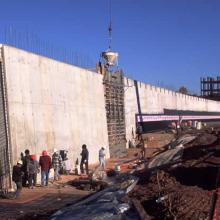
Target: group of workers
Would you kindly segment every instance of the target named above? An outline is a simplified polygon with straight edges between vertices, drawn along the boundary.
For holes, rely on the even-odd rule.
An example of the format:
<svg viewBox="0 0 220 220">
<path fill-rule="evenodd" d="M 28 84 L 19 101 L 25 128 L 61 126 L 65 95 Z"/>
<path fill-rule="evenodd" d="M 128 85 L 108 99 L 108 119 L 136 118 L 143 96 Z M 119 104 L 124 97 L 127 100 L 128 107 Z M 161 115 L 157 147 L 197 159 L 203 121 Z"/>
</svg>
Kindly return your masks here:
<svg viewBox="0 0 220 220">
<path fill-rule="evenodd" d="M 37 174 L 41 171 L 41 186 L 48 186 L 48 182 L 49 178 L 50 170 L 52 167 L 54 170 L 54 180 L 61 180 L 60 173 L 61 169 L 64 165 L 66 174 L 69 174 L 71 169 L 71 161 L 67 158 L 62 158 L 59 151 L 56 148 L 51 158 L 48 154 L 47 150 L 43 150 L 38 162 L 35 154 L 30 154 L 29 149 L 25 150 L 25 155 L 21 154 L 21 159 L 17 161 L 17 165 L 13 166 L 12 179 L 15 182 L 17 189 L 15 194 L 15 198 L 19 198 L 23 186 L 27 186 L 31 189 L 33 189 L 37 182 Z M 89 173 L 89 167 L 88 163 L 89 157 L 89 152 L 86 145 L 84 144 L 82 145 L 81 158 L 80 167 L 81 173 L 84 173 L 84 165 L 87 176 Z M 104 171 L 105 167 L 105 149 L 103 146 L 99 151 L 99 165 Z"/>
<path fill-rule="evenodd" d="M 81 159 L 80 168 L 82 175 L 84 172 L 84 166 L 85 164 L 86 174 L 89 174 L 88 163 L 89 152 L 86 145 L 84 143 L 82 146 Z M 99 149 L 99 167 L 104 170 L 105 168 L 105 156 L 106 156 L 105 152 L 105 148 L 104 147 L 101 147 L 100 151 Z"/>
</svg>

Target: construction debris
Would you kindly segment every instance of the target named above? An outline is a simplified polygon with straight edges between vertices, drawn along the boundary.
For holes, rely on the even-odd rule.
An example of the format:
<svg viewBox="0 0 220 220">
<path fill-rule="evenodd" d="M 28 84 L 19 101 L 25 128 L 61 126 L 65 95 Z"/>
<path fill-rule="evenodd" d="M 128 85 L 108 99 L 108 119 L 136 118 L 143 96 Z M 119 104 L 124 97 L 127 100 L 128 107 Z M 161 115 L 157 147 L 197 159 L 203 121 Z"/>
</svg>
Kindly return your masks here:
<svg viewBox="0 0 220 220">
<path fill-rule="evenodd" d="M 217 188 L 216 180 L 220 163 L 220 146 L 218 143 L 219 137 L 214 134 L 210 134 L 204 131 L 195 131 L 191 134 L 185 134 L 175 140 L 171 141 L 166 150 L 163 151 L 149 161 L 148 168 L 139 172 L 135 173 L 140 179 L 138 184 L 129 195 L 130 199 L 137 199 L 146 212 L 146 215 L 151 217 L 151 219 L 179 219 L 183 220 L 188 219 L 204 219 L 202 220 L 209 219 L 211 206 L 212 191 Z"/>
<path fill-rule="evenodd" d="M 132 202 L 135 208 L 138 213 L 139 216 L 141 220 L 151 220 L 152 218 L 147 214 L 142 205 L 137 199 L 132 199 Z"/>
<path fill-rule="evenodd" d="M 184 148 L 182 144 L 179 144 L 173 149 L 168 150 L 156 156 L 149 162 L 148 167 L 149 168 L 155 168 L 169 163 L 172 162 L 179 160 L 182 156 L 183 152 L 183 148 Z"/>
<path fill-rule="evenodd" d="M 168 219 L 177 220 L 177 219 L 186 220 L 190 219 L 197 220 L 203 220 L 212 219 L 216 205 L 216 201 L 220 201 L 218 198 L 218 193 L 214 193 L 216 199 L 213 199 L 213 191 L 217 191 L 219 184 L 220 146 L 219 142 L 220 138 L 219 133 L 214 131 L 211 132 L 203 130 L 195 130 L 184 134 L 174 139 L 149 160 L 132 160 L 127 163 L 127 167 L 134 169 L 130 172 L 125 174 L 115 175 L 114 170 L 110 170 L 106 175 L 111 177 L 111 181 L 107 178 L 104 180 L 108 182 L 103 190 L 95 193 L 84 200 L 58 211 L 52 216 L 51 220 L 68 219 L 74 220 L 77 219 L 99 220 L 104 219 L 140 219 L 151 220 L 155 219 L 160 220 Z M 219 213 L 218 209 L 215 213 Z"/>
<path fill-rule="evenodd" d="M 76 179 L 78 180 L 74 180 L 71 182 L 69 184 L 77 188 L 77 189 L 89 191 L 100 191 L 104 189 L 108 186 L 108 183 L 104 181 L 96 181 L 88 179 L 78 179 L 80 180 Z"/>
<path fill-rule="evenodd" d="M 130 204 L 122 202 L 123 197 L 132 190 L 137 183 L 139 178 L 129 175 L 121 176 L 115 183 L 115 184 L 103 190 L 92 195 L 86 199 L 73 205 L 58 211 L 52 216 L 52 220 L 58 220 L 62 219 L 69 220 L 76 220 L 80 219 L 89 220 L 117 219 L 121 219 L 130 208 Z M 127 213 L 128 217 L 129 219 L 129 213 Z M 134 216 L 131 218 L 135 220 Z"/>
</svg>

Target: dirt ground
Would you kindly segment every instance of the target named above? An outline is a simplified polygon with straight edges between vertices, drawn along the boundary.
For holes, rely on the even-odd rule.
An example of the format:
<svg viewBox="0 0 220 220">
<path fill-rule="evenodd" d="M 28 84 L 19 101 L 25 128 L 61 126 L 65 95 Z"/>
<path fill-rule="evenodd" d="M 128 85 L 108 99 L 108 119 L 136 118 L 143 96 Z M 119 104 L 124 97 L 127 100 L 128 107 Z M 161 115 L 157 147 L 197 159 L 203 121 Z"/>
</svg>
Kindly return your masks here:
<svg viewBox="0 0 220 220">
<path fill-rule="evenodd" d="M 132 169 L 138 169 L 135 173 L 139 178 L 138 183 L 125 200 L 131 200 L 135 199 L 139 201 L 144 210 L 151 219 L 166 220 L 175 220 L 179 219 L 184 220 L 204 220 L 209 218 L 212 203 L 213 193 L 219 188 L 219 183 L 216 182 L 219 171 L 220 161 L 220 137 L 219 132 L 210 130 L 196 131 L 186 131 L 190 135 L 197 135 L 196 139 L 186 144 L 183 153 L 181 163 L 159 169 L 151 170 L 145 168 L 147 163 L 155 156 L 165 151 L 169 148 L 169 144 L 174 137 L 174 134 L 160 133 L 153 133 L 143 135 L 147 147 L 145 148 L 146 158 L 144 163 L 139 160 L 141 148 L 129 148 L 127 157 L 121 158 L 113 158 L 107 161 L 107 171 L 114 170 L 116 165 L 120 165 L 121 172 L 126 172 Z M 86 179 L 86 176 L 81 176 L 69 175 L 67 176 L 62 176 L 62 181 L 50 185 L 46 188 L 37 187 L 33 190 L 25 188 L 23 189 L 22 196 L 19 200 L 14 200 L 0 199 L 0 213 L 1 219 L 48 219 L 50 215 L 59 209 L 75 202 L 94 192 L 89 190 L 78 190 L 69 183 L 78 178 Z M 220 198 L 217 198 L 215 216 L 220 216 Z M 94 170 L 98 164 L 89 167 Z"/>
<path fill-rule="evenodd" d="M 48 187 L 36 187 L 33 189 L 29 189 L 25 187 L 22 190 L 21 197 L 15 200 L 7 199 L 0 199 L 0 220 L 29 219 L 27 220 L 36 219 L 40 220 L 44 219 L 48 219 L 50 215 L 56 211 L 77 201 L 85 197 L 94 192 L 89 190 L 79 190 L 74 187 L 70 184 L 73 180 L 80 179 L 88 179 L 87 175 L 75 176 L 77 175 L 62 175 L 62 180 L 53 183 L 50 181 Z M 115 164 L 120 164 L 128 160 L 135 158 L 136 153 L 140 150 L 136 149 L 132 149 L 128 151 L 128 156 L 124 158 L 114 158 L 107 160 L 106 165 L 107 170 L 115 169 Z M 97 167 L 97 163 L 89 166 L 92 171 Z M 127 171 L 129 169 L 122 166 L 123 171 Z"/>
<path fill-rule="evenodd" d="M 219 173 L 220 157 L 220 137 L 218 132 L 202 131 L 189 131 L 192 135 L 196 134 L 197 138 L 193 141 L 185 145 L 185 148 L 183 152 L 181 164 L 165 167 L 161 169 L 157 169 L 151 172 L 146 169 L 136 173 L 140 179 L 138 184 L 135 188 L 128 196 L 132 199 L 134 198 L 140 201 L 147 214 L 149 215 L 151 219 L 177 219 L 186 220 L 190 219 L 197 220 L 202 220 L 209 219 L 212 204 L 213 192 L 218 189 L 219 185 L 217 181 Z M 216 207 L 216 216 L 220 216 L 218 201 Z"/>
<path fill-rule="evenodd" d="M 154 154 L 156 152 L 168 144 L 174 138 L 174 134 L 172 133 L 161 132 L 159 133 L 151 133 L 143 134 L 143 137 L 145 145 L 145 152 L 146 158 L 151 158 Z"/>
<path fill-rule="evenodd" d="M 48 187 L 37 187 L 33 189 L 23 188 L 21 198 L 15 200 L 5 199 L 0 199 L 0 219 L 11 219 L 9 220 L 16 219 L 47 219 L 46 217 L 57 210 L 82 198 L 90 193 L 85 191 L 78 190 L 74 188 L 67 185 L 58 184 L 54 185 L 50 184 Z M 67 178 L 63 177 L 66 181 L 73 178 L 69 177 Z"/>
</svg>

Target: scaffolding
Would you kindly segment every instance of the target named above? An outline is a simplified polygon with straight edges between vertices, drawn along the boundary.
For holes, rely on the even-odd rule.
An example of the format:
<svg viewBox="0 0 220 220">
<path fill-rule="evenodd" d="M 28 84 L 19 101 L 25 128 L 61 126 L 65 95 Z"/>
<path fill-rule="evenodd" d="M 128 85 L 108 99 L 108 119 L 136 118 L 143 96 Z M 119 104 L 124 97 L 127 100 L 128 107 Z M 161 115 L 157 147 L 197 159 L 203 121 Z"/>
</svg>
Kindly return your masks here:
<svg viewBox="0 0 220 220">
<path fill-rule="evenodd" d="M 204 98 L 206 98 L 220 101 L 220 77 L 212 78 L 214 77 L 208 77 L 206 78 L 201 78 L 200 80 L 201 96 Z"/>
<path fill-rule="evenodd" d="M 120 157 L 125 155 L 126 151 L 125 125 L 124 104 L 124 89 L 123 72 L 121 71 L 117 71 L 113 73 L 106 71 L 103 78 L 103 82 L 105 91 L 105 102 L 107 122 L 108 134 L 110 154 L 111 157 Z"/>
</svg>

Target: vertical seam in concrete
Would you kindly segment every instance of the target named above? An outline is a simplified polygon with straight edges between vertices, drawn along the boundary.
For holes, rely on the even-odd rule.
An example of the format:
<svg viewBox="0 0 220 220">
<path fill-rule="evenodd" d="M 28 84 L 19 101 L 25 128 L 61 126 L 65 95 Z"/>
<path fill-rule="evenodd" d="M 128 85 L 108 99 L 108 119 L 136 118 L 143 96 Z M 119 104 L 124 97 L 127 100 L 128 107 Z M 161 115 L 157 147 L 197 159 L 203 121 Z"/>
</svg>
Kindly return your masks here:
<svg viewBox="0 0 220 220">
<path fill-rule="evenodd" d="M 142 114 L 140 102 L 139 92 L 137 80 L 134 80 L 134 84 L 135 88 L 137 101 L 138 109 L 138 113 L 140 116 L 140 122 L 143 122 Z"/>
<path fill-rule="evenodd" d="M 4 48 L 3 44 L 1 49 L 2 65 L 2 70 L 0 74 L 2 75 L 2 83 L 3 99 L 3 103 L 4 111 L 5 121 L 6 137 L 7 149 L 6 149 L 8 154 L 9 168 L 9 183 L 11 189 L 12 187 L 12 177 L 11 173 L 12 169 L 12 151 L 10 137 L 10 133 L 9 116 L 8 100 L 7 89 L 6 76 L 5 59 L 4 52 Z"/>
</svg>

